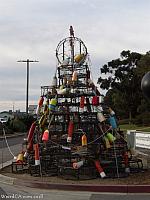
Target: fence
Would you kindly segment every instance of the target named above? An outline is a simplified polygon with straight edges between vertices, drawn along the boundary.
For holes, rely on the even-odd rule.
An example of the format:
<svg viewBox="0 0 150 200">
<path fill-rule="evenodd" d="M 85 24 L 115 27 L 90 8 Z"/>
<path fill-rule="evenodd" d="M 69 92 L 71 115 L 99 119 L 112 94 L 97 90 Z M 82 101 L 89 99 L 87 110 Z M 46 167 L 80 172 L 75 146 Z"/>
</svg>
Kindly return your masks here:
<svg viewBox="0 0 150 200">
<path fill-rule="evenodd" d="M 128 130 L 127 133 L 127 141 L 129 148 L 131 148 L 135 149 L 135 147 L 139 147 L 143 148 L 150 149 L 150 132 L 144 132 L 133 130 Z"/>
</svg>

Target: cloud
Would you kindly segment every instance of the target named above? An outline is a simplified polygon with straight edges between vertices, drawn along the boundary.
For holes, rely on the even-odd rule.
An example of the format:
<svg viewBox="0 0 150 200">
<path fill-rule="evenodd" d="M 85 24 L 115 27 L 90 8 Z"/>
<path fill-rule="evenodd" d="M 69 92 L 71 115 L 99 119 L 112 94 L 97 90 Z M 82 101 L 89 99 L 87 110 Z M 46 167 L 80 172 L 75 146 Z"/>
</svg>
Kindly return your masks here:
<svg viewBox="0 0 150 200">
<path fill-rule="evenodd" d="M 116 0 L 71 0 L 15 0 L 1 0 L 0 9 L 1 16 L 0 21 L 0 36 L 1 40 L 0 47 L 0 93 L 1 91 L 0 101 L 24 101 L 26 92 L 26 63 L 17 63 L 17 60 L 23 59 L 39 60 L 39 63 L 31 63 L 30 68 L 30 96 L 31 100 L 37 100 L 40 93 L 40 85 L 49 85 L 51 81 L 57 65 L 57 61 L 55 56 L 57 44 L 64 38 L 69 36 L 69 26 L 73 25 L 76 36 L 82 39 L 85 43 L 91 56 L 93 76 L 96 83 L 99 74 L 99 67 L 111 60 L 119 57 L 122 50 L 130 50 L 143 53 L 149 51 L 150 43 L 149 41 L 150 29 L 149 25 L 150 21 L 150 16 L 149 9 L 150 3 L 146 0 L 128 0 L 124 1 Z"/>
</svg>

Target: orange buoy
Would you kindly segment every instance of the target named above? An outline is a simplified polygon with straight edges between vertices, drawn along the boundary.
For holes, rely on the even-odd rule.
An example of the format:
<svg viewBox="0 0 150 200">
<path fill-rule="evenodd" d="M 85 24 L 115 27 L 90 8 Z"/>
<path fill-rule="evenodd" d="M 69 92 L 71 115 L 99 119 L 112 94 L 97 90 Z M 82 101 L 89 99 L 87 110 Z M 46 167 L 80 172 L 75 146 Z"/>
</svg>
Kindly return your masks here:
<svg viewBox="0 0 150 200">
<path fill-rule="evenodd" d="M 49 131 L 47 130 L 45 130 L 42 137 L 42 141 L 43 141 L 47 142 L 49 139 Z"/>
<path fill-rule="evenodd" d="M 68 127 L 68 133 L 67 142 L 71 142 L 72 141 L 72 137 L 74 129 L 74 125 L 73 121 L 70 121 Z"/>
<path fill-rule="evenodd" d="M 84 103 L 85 97 L 83 96 L 81 96 L 80 103 L 80 108 L 84 108 Z"/>
<path fill-rule="evenodd" d="M 87 139 L 86 134 L 83 134 L 82 139 L 82 146 L 87 146 Z"/>
<path fill-rule="evenodd" d="M 34 133 L 35 127 L 36 129 L 36 122 L 33 122 L 29 130 L 27 139 L 28 143 L 32 140 Z"/>
<path fill-rule="evenodd" d="M 106 176 L 105 171 L 104 173 L 102 166 L 101 168 L 100 161 L 99 160 L 95 160 L 95 162 L 94 160 L 95 166 L 101 177 L 101 178 L 105 178 Z"/>
<path fill-rule="evenodd" d="M 38 143 L 36 144 L 34 144 L 35 158 L 35 165 L 40 165 L 40 161 L 39 152 L 39 147 Z"/>
</svg>

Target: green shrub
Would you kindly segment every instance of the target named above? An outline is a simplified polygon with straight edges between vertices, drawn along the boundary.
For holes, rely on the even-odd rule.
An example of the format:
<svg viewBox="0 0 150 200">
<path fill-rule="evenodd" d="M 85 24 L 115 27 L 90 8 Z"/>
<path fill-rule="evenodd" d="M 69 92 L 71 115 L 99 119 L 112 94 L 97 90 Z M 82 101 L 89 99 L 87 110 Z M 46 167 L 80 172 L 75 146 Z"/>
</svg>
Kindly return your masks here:
<svg viewBox="0 0 150 200">
<path fill-rule="evenodd" d="M 145 112 L 137 116 L 136 117 L 134 121 L 136 125 L 150 125 L 150 112 Z"/>
<path fill-rule="evenodd" d="M 26 130 L 26 126 L 22 121 L 18 119 L 14 119 L 12 122 L 12 127 L 13 131 L 18 132 L 25 132 Z"/>
<path fill-rule="evenodd" d="M 118 120 L 118 124 L 121 125 L 125 124 L 129 124 L 129 119 L 120 119 L 122 120 Z"/>
</svg>

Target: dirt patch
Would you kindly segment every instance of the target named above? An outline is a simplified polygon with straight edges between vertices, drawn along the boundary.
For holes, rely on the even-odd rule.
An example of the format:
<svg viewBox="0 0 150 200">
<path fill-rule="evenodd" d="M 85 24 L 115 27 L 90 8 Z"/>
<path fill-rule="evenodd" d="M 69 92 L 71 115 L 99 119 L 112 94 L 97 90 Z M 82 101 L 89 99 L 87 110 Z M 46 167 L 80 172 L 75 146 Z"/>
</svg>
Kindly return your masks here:
<svg viewBox="0 0 150 200">
<path fill-rule="evenodd" d="M 6 176 L 10 177 L 15 178 L 26 181 L 32 181 L 49 183 L 53 183 L 72 184 L 83 184 L 102 185 L 150 185 L 150 161 L 149 163 L 150 157 L 150 150 L 138 149 L 138 157 L 143 160 L 144 169 L 137 172 L 131 173 L 126 177 L 108 178 L 102 179 L 99 177 L 95 179 L 87 180 L 67 180 L 57 176 L 45 177 L 47 176 L 39 177 L 31 176 L 30 174 L 26 173 L 12 173 L 11 166 L 9 166 L 3 169 L 0 173 Z M 142 152 L 140 155 L 139 150 Z"/>
<path fill-rule="evenodd" d="M 107 185 L 150 185 L 150 169 L 145 170 L 135 173 L 131 173 L 128 177 L 120 178 L 111 178 L 101 179 L 100 177 L 95 179 L 87 180 L 66 180 L 62 178 L 56 176 L 48 177 L 36 177 L 29 175 L 31 174 L 23 173 L 11 173 L 11 166 L 4 168 L 1 172 L 3 175 L 19 179 L 26 181 L 36 181 L 48 183 L 53 183 L 72 184 L 93 184 L 100 185 L 98 184 Z"/>
</svg>

